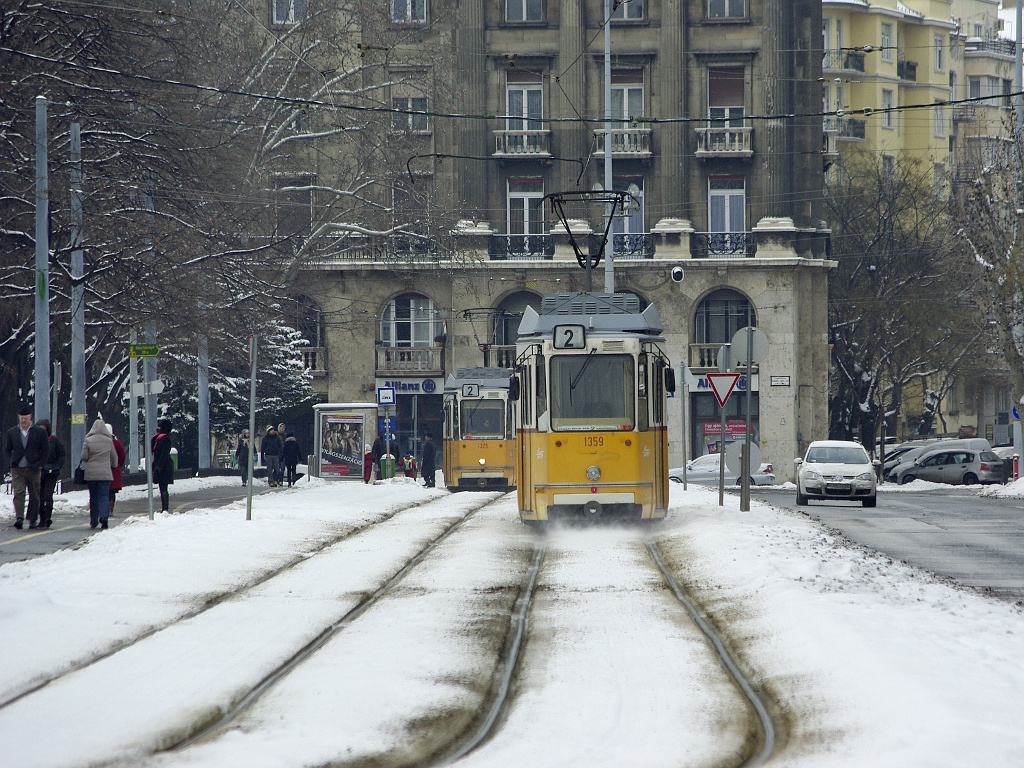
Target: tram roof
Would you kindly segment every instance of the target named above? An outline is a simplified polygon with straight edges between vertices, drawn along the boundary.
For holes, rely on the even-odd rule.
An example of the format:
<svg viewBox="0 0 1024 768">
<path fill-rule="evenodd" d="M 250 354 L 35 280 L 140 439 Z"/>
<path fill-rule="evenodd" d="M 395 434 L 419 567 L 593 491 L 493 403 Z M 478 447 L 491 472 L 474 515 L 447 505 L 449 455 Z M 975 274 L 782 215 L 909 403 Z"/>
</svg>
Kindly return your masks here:
<svg viewBox="0 0 1024 768">
<path fill-rule="evenodd" d="M 494 389 L 499 388 L 508 388 L 510 373 L 508 369 L 491 367 L 470 367 L 468 368 L 458 368 L 455 375 L 449 375 L 445 383 L 444 391 L 453 391 L 458 389 L 464 384 L 477 384 L 482 387 Z"/>
<path fill-rule="evenodd" d="M 528 306 L 524 312 L 519 331 L 519 337 L 540 336 L 551 334 L 555 326 L 585 319 L 586 332 L 631 333 L 646 335 L 660 335 L 664 329 L 656 308 L 653 303 L 641 312 L 638 297 L 632 294 L 575 293 L 546 296 L 542 300 L 540 313 Z"/>
</svg>

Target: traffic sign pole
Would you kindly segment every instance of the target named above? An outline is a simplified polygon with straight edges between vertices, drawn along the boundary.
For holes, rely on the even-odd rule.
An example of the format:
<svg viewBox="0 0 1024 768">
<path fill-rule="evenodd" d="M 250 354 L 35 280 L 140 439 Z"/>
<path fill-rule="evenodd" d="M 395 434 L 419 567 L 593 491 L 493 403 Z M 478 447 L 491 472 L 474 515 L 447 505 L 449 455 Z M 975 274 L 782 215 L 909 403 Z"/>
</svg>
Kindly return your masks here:
<svg viewBox="0 0 1024 768">
<path fill-rule="evenodd" d="M 738 378 L 738 374 L 718 374 L 718 376 L 735 377 L 724 396 L 720 395 L 715 383 L 719 378 L 711 378 L 716 374 L 709 374 L 708 378 L 720 406 L 721 422 L 721 429 L 719 445 L 720 482 L 719 487 L 719 506 L 724 507 L 725 448 L 726 424 L 726 413 L 725 406 Z M 725 359 L 720 361 L 720 368 L 723 364 L 726 371 L 730 368 L 730 356 L 731 350 L 729 345 L 724 345 L 720 354 Z"/>
</svg>

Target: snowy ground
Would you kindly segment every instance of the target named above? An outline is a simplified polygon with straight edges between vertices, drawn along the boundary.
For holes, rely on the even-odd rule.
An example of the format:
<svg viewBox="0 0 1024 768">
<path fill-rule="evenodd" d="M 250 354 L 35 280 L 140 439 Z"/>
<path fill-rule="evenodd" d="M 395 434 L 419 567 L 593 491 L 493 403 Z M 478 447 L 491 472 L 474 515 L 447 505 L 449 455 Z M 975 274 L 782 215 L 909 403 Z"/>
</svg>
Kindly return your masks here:
<svg viewBox="0 0 1024 768">
<path fill-rule="evenodd" d="M 79 549 L 0 567 L 0 636 L 9 640 L 0 664 L 0 764 L 7 766 L 78 766 L 99 763 L 206 766 L 414 764 L 467 726 L 486 693 L 511 606 L 527 569 L 534 536 L 516 521 L 514 495 L 474 513 L 471 508 L 495 496 L 426 489 L 403 479 L 375 485 L 311 482 L 253 499 L 253 521 L 245 521 L 245 504 L 126 522 L 92 537 Z M 772 766 L 1024 766 L 1024 615 L 1019 608 L 963 589 L 844 541 L 804 515 L 757 503 L 745 514 L 732 494 L 720 509 L 716 490 L 673 484 L 670 518 L 652 529 L 664 558 L 724 635 L 749 676 L 767 692 L 783 737 Z M 743 732 L 736 695 L 646 555 L 637 529 L 595 528 L 552 532 L 514 697 L 495 737 L 459 763 L 466 766 L 711 765 L 732 755 Z M 148 759 L 144 757 L 215 714 L 392 576 L 426 542 L 468 514 L 467 520 L 391 594 L 342 631 L 246 712 L 237 727 L 215 740 Z M 55 673 L 95 662 L 3 707 Z M 74 492 L 60 503 L 84 506 L 83 492 Z M 10 496 L 1 496 L 0 517 L 10 517 Z M 298 562 L 280 577 L 266 578 L 274 569 Z M 236 598 L 222 598 L 244 584 L 252 587 Z"/>
</svg>

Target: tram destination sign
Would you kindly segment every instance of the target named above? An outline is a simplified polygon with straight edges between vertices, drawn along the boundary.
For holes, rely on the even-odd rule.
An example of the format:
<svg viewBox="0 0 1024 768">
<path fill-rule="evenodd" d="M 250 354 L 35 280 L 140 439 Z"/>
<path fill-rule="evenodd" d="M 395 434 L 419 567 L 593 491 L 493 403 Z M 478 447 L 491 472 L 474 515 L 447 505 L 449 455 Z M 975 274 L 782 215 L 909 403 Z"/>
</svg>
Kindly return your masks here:
<svg viewBox="0 0 1024 768">
<path fill-rule="evenodd" d="M 133 344 L 129 346 L 129 357 L 157 357 L 159 353 L 159 346 L 155 344 Z"/>
</svg>

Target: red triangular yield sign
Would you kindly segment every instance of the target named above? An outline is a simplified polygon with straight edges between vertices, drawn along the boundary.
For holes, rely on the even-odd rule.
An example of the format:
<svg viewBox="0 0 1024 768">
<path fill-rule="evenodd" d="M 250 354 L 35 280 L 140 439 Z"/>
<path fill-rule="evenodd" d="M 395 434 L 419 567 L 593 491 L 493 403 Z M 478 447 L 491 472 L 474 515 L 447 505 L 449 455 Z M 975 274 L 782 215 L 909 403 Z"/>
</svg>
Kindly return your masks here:
<svg viewBox="0 0 1024 768">
<path fill-rule="evenodd" d="M 720 406 L 724 407 L 736 385 L 740 377 L 740 373 L 708 373 L 707 378 L 710 385 Z"/>
</svg>

